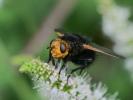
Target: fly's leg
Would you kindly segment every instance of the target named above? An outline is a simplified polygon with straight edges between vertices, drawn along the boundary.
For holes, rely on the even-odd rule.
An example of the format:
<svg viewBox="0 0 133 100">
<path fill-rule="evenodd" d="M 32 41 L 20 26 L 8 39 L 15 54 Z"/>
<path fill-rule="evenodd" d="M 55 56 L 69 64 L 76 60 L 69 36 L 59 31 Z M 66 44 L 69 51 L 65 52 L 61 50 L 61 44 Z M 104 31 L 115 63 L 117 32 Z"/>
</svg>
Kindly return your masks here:
<svg viewBox="0 0 133 100">
<path fill-rule="evenodd" d="M 58 74 L 59 74 L 58 80 L 60 77 L 61 71 L 65 68 L 66 64 L 66 62 L 63 62 L 63 64 L 59 70 Z"/>
<path fill-rule="evenodd" d="M 66 61 L 64 61 L 62 66 L 61 67 L 59 71 L 59 76 L 61 72 L 65 67 L 66 65 Z"/>
<path fill-rule="evenodd" d="M 72 74 L 78 70 L 82 70 L 86 67 L 81 66 L 80 67 L 73 69 L 69 75 L 67 77 L 67 82 L 68 84 L 69 79 Z"/>
<path fill-rule="evenodd" d="M 55 67 L 55 61 L 50 52 L 49 50 L 49 57 L 47 62 L 48 64 L 51 60 L 52 62 L 52 63 Z"/>
<path fill-rule="evenodd" d="M 81 70 L 80 68 L 80 73 L 79 74 L 81 75 L 83 71 L 87 66 L 82 66 Z"/>
<path fill-rule="evenodd" d="M 48 63 L 52 60 L 53 60 L 53 58 L 51 52 L 52 48 L 50 47 L 52 43 L 53 41 L 53 39 L 50 43 L 50 46 L 47 47 L 48 50 L 49 48 L 49 57 L 47 63 Z M 55 65 L 54 62 L 54 61 L 52 61 L 53 65 Z"/>
<path fill-rule="evenodd" d="M 52 62 L 52 63 L 55 67 L 55 61 L 51 54 L 52 53 L 49 53 L 49 57 L 47 62 L 48 64 L 51 60 Z"/>
<path fill-rule="evenodd" d="M 84 69 L 88 66 L 89 66 L 88 62 L 92 63 L 91 62 L 94 60 L 90 58 L 91 59 L 89 59 L 86 61 L 84 61 L 84 65 L 81 66 L 80 73 L 79 74 L 81 75 Z"/>
<path fill-rule="evenodd" d="M 51 57 L 52 63 L 54 67 L 55 65 L 55 61 L 53 57 Z"/>
<path fill-rule="evenodd" d="M 47 62 L 48 64 L 51 60 L 51 54 L 49 54 L 49 57 Z"/>
<path fill-rule="evenodd" d="M 49 63 L 52 59 L 51 49 L 48 48 L 50 47 L 46 48 L 49 49 L 49 57 L 47 63 Z"/>
<path fill-rule="evenodd" d="M 58 59 L 55 65 L 55 69 L 57 69 L 59 64 L 60 64 L 61 60 L 59 59 Z"/>
</svg>

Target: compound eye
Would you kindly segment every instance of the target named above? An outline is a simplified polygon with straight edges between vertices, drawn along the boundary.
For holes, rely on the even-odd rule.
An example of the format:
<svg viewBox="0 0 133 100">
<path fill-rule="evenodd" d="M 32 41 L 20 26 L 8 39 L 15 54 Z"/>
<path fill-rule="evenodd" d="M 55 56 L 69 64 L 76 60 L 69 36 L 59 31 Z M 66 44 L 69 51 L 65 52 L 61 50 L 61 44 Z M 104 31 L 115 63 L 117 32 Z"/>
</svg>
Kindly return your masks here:
<svg viewBox="0 0 133 100">
<path fill-rule="evenodd" d="M 60 50 L 63 54 L 66 50 L 66 47 L 64 43 L 61 43 L 60 48 Z"/>
</svg>

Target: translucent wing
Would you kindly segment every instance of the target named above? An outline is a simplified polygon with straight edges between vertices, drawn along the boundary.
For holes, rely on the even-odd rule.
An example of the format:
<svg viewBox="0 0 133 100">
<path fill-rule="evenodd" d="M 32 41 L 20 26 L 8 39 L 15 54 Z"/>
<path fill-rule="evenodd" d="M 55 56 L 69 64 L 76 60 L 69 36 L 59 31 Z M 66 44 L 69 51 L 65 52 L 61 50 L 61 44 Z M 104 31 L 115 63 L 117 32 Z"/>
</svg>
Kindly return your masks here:
<svg viewBox="0 0 133 100">
<path fill-rule="evenodd" d="M 122 58 L 123 59 L 125 58 L 116 54 L 110 50 L 106 48 L 102 47 L 92 43 L 88 44 L 83 44 L 83 48 L 91 50 L 97 52 L 110 56 L 117 58 Z"/>
</svg>

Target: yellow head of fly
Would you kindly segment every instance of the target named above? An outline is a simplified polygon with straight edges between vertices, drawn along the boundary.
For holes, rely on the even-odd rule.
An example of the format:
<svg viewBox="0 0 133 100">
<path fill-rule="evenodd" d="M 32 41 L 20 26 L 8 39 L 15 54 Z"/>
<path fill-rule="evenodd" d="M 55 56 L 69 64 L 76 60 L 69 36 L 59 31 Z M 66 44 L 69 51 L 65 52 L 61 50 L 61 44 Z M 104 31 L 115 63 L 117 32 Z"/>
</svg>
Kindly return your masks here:
<svg viewBox="0 0 133 100">
<path fill-rule="evenodd" d="M 59 39 L 54 39 L 56 40 L 52 41 L 50 48 L 51 46 L 51 53 L 54 58 L 60 59 L 64 58 L 68 55 L 69 51 L 69 46 L 67 42 L 58 38 Z"/>
</svg>

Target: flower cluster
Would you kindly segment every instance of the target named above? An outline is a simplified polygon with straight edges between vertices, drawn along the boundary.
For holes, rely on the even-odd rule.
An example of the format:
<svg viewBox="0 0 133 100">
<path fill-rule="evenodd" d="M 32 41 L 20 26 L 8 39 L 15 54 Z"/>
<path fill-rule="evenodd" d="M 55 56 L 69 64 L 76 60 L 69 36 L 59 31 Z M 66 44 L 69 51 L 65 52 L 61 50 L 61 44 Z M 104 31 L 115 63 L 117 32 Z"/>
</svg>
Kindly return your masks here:
<svg viewBox="0 0 133 100">
<path fill-rule="evenodd" d="M 116 94 L 112 95 L 107 94 L 107 88 L 100 83 L 96 85 L 92 85 L 92 84 L 90 81 L 90 79 L 88 79 L 89 81 L 87 82 L 87 76 L 83 75 L 84 76 L 80 76 L 70 77 L 67 84 L 67 76 L 65 70 L 62 71 L 59 76 L 58 71 L 60 69 L 55 70 L 54 67 L 55 66 L 50 66 L 50 65 L 46 63 L 42 63 L 40 60 L 36 59 L 34 59 L 34 60 L 26 62 L 20 67 L 19 71 L 25 73 L 29 74 L 31 75 L 34 82 L 34 89 L 38 89 L 37 90 L 41 97 L 46 99 L 49 100 L 116 100 Z"/>
<path fill-rule="evenodd" d="M 112 1 L 114 0 L 100 0 L 100 10 L 99 10 L 102 16 L 102 25 L 104 33 L 111 38 L 114 42 L 115 43 L 114 50 L 115 51 L 119 54 L 124 56 L 128 59 L 125 59 L 125 67 L 131 74 L 132 80 L 133 78 L 133 23 L 129 21 L 130 13 L 129 9 L 125 7 L 121 7 L 117 5 Z"/>
</svg>

